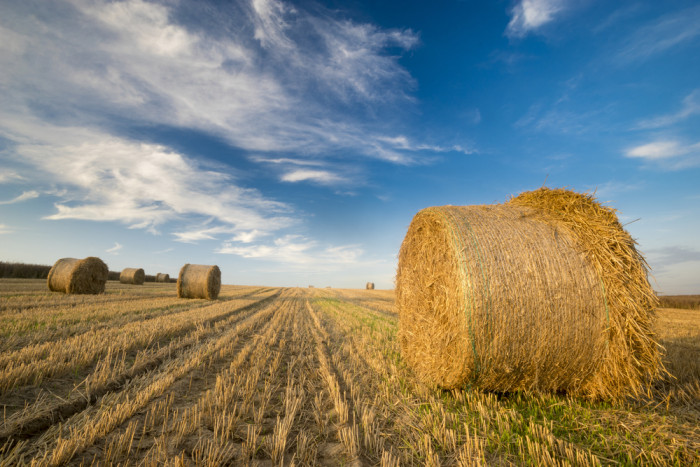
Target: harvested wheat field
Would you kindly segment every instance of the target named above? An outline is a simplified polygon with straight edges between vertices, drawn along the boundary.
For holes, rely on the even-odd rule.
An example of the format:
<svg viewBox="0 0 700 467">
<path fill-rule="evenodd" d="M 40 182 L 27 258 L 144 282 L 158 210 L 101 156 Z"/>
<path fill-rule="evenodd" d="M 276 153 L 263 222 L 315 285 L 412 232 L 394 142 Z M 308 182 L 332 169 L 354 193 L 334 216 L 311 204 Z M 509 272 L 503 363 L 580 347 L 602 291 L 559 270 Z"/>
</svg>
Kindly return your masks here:
<svg viewBox="0 0 700 467">
<path fill-rule="evenodd" d="M 103 295 L 71 295 L 51 293 L 43 280 L 1 279 L 0 284 L 0 403 L 3 412 L 0 427 L 0 465 L 112 465 L 481 465 L 611 465 L 616 464 L 691 465 L 700 463 L 700 310 L 660 309 L 655 331 L 666 350 L 663 363 L 672 375 L 648 388 L 648 395 L 611 403 L 551 393 L 496 393 L 476 388 L 448 391 L 424 385 L 408 368 L 400 355 L 393 291 L 223 286 L 217 300 L 177 298 L 176 283 L 147 283 L 137 288 L 110 280 Z"/>
</svg>

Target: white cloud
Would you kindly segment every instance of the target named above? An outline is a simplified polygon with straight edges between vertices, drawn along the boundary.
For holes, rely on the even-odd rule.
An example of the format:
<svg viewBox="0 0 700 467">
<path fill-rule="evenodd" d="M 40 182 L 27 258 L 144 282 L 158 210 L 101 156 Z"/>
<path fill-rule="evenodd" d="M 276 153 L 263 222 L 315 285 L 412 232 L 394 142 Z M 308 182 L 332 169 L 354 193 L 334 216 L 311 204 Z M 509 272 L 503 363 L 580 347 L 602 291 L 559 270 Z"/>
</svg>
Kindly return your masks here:
<svg viewBox="0 0 700 467">
<path fill-rule="evenodd" d="M 325 170 L 317 170 L 299 169 L 288 172 L 281 177 L 281 180 L 287 182 L 313 181 L 322 184 L 330 185 L 344 182 L 346 180 L 337 175 Z"/>
<path fill-rule="evenodd" d="M 459 145 L 446 146 L 425 144 L 412 142 L 404 134 L 392 137 L 382 136 L 376 138 L 381 142 L 386 143 L 389 147 L 402 150 L 414 152 L 419 151 L 427 151 L 436 153 L 453 152 L 460 152 L 464 154 L 472 154 L 476 152 L 476 150 Z"/>
<path fill-rule="evenodd" d="M 39 192 L 33 190 L 23 192 L 18 196 L 10 200 L 4 201 L 0 201 L 0 205 L 5 205 L 12 204 L 20 202 L 27 200 L 34 199 L 40 196 Z"/>
<path fill-rule="evenodd" d="M 636 125 L 636 128 L 641 129 L 652 129 L 670 126 L 694 115 L 700 114 L 700 89 L 696 89 L 683 99 L 682 106 L 680 110 L 674 113 L 660 116 L 651 119 L 643 120 Z"/>
<path fill-rule="evenodd" d="M 205 238 L 211 238 L 211 234 L 254 230 L 273 231 L 290 225 L 294 222 L 283 214 L 292 212 L 287 205 L 266 198 L 256 190 L 241 187 L 230 173 L 225 172 L 225 167 L 209 168 L 185 156 L 160 145 L 141 143 L 112 137 L 99 133 L 78 132 L 80 144 L 67 144 L 75 137 L 70 128 L 63 128 L 62 136 L 66 141 L 50 141 L 38 140 L 18 145 L 15 150 L 24 162 L 33 166 L 33 178 L 36 182 L 50 183 L 61 188 L 54 191 L 59 200 L 56 204 L 56 212 L 47 219 L 76 219 L 123 222 L 133 228 L 146 228 L 152 231 L 167 221 L 185 222 L 204 217 L 211 225 L 199 232 L 179 232 L 175 234 L 181 241 L 194 241 Z M 45 126 L 45 134 L 53 135 L 53 127 Z"/>
<path fill-rule="evenodd" d="M 304 166 L 321 166 L 324 164 L 322 161 L 314 160 L 310 160 L 290 158 L 270 158 L 258 155 L 256 155 L 251 157 L 251 160 L 261 163 L 265 163 L 279 165 Z"/>
<path fill-rule="evenodd" d="M 14 181 L 21 181 L 25 179 L 15 171 L 7 168 L 0 168 L 0 183 L 6 183 Z"/>
<path fill-rule="evenodd" d="M 676 141 L 658 141 L 630 148 L 626 153 L 627 157 L 632 157 L 653 160 L 674 157 L 684 153 L 684 148 Z"/>
<path fill-rule="evenodd" d="M 219 227 L 211 227 L 213 228 L 199 229 L 185 230 L 177 232 L 173 232 L 173 235 L 177 241 L 185 243 L 196 243 L 202 240 L 212 240 L 216 238 L 216 235 L 226 232 L 230 232 L 230 229 L 227 229 Z"/>
<path fill-rule="evenodd" d="M 255 154 L 280 167 L 278 176 L 287 180 L 331 184 L 364 181 L 344 170 L 360 156 L 408 164 L 421 156 L 414 151 L 463 150 L 412 142 L 403 149 L 381 139 L 386 134 L 396 134 L 394 115 L 413 104 L 414 79 L 399 62 L 402 53 L 416 46 L 420 38 L 411 30 L 387 29 L 339 18 L 338 13 L 318 6 L 311 11 L 274 0 L 223 3 L 80 0 L 59 0 L 42 5 L 42 14 L 34 14 L 35 5 L 20 1 L 3 4 L 0 26 L 0 135 L 8 143 L 2 154 L 11 156 L 11 170 L 0 181 L 31 180 L 38 191 L 56 197 L 56 210 L 46 218 L 117 222 L 154 232 L 165 227 L 179 241 L 191 242 L 225 235 L 235 240 L 230 244 L 254 255 L 260 238 L 273 235 L 286 239 L 281 231 L 298 222 L 291 207 L 246 186 L 226 164 L 213 168 L 165 145 L 135 139 L 139 129 L 155 127 L 176 128 L 217 137 L 242 154 Z M 303 255 L 307 240 L 271 245 L 281 256 Z M 357 249 L 329 246 L 318 251 L 323 259 L 324 252 L 350 258 Z"/>
<path fill-rule="evenodd" d="M 382 30 L 372 25 L 337 19 L 332 12 L 295 10 L 276 0 L 255 0 L 251 5 L 227 4 L 211 8 L 189 3 L 152 3 L 136 0 L 118 2 L 71 0 L 73 8 L 62 8 L 60 2 L 51 5 L 62 14 L 31 15 L 21 3 L 6 5 L 0 18 L 1 105 L 8 119 L 31 104 L 42 113 L 72 126 L 105 126 L 107 114 L 142 123 L 186 127 L 218 135 L 234 146 L 250 151 L 281 151 L 320 155 L 339 148 L 351 149 L 366 156 L 383 158 L 382 144 L 369 132 L 368 115 L 376 119 L 382 103 L 410 104 L 411 75 L 399 64 L 396 49 L 410 50 L 419 40 L 411 30 Z M 219 21 L 213 29 L 196 28 L 177 22 L 178 8 L 185 9 L 192 23 Z"/>
<path fill-rule="evenodd" d="M 661 140 L 633 147 L 625 151 L 626 156 L 632 158 L 637 158 L 660 164 L 665 168 L 671 170 L 675 170 L 692 167 L 700 165 L 700 142 L 693 144 L 684 144 L 678 141 L 672 140 Z"/>
<path fill-rule="evenodd" d="M 124 246 L 117 242 L 115 242 L 114 246 L 104 251 L 116 255 L 120 254 L 118 253 L 123 247 Z"/>
<path fill-rule="evenodd" d="M 521 0 L 510 10 L 511 19 L 506 29 L 506 34 L 510 37 L 524 37 L 529 33 L 535 31 L 544 25 L 552 21 L 556 15 L 564 9 L 564 2 L 561 0 Z"/>
<path fill-rule="evenodd" d="M 246 232 L 239 232 L 233 237 L 232 241 L 236 242 L 247 243 L 251 243 L 256 240 L 260 237 L 265 235 L 265 233 L 257 230 L 254 230 Z"/>
<path fill-rule="evenodd" d="M 3 234 L 7 234 L 12 232 L 12 230 L 8 226 L 4 224 L 0 224 L 0 235 Z"/>
<path fill-rule="evenodd" d="M 294 13 L 295 10 L 281 2 L 273 0 L 252 0 L 252 7 L 256 14 L 254 19 L 255 23 L 255 30 L 254 37 L 262 43 L 263 47 L 279 49 L 289 51 L 293 49 L 294 45 L 290 38 L 286 36 L 286 31 L 290 28 L 284 18 L 287 14 Z"/>
<path fill-rule="evenodd" d="M 693 41 L 700 35 L 700 5 L 667 14 L 658 18 L 646 25 L 636 29 L 635 33 L 628 37 L 616 56 L 616 61 L 624 63 L 634 61 L 646 60 L 652 56 Z"/>
<path fill-rule="evenodd" d="M 329 246 L 319 247 L 318 242 L 299 235 L 286 235 L 276 239 L 271 243 L 264 244 L 244 245 L 232 243 L 227 243 L 216 252 L 235 255 L 245 258 L 272 261 L 283 263 L 290 265 L 306 267 L 312 266 L 318 269 L 325 270 L 336 269 L 344 265 L 352 265 L 357 266 L 364 252 L 358 245 Z"/>
</svg>

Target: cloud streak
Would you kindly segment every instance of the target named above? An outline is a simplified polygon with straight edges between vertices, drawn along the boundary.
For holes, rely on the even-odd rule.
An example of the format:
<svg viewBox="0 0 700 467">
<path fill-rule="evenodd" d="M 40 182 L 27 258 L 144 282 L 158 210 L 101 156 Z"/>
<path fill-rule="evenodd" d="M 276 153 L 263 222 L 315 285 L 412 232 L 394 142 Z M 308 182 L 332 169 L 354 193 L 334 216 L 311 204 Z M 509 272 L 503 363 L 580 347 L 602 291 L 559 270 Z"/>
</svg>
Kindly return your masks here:
<svg viewBox="0 0 700 467">
<path fill-rule="evenodd" d="M 700 89 L 696 89 L 683 99 L 681 109 L 674 113 L 659 116 L 649 119 L 640 121 L 636 126 L 636 129 L 654 129 L 671 126 L 692 116 L 700 114 Z"/>
<path fill-rule="evenodd" d="M 700 166 L 700 142 L 692 144 L 684 144 L 676 140 L 659 140 L 629 148 L 625 152 L 625 156 L 629 158 L 634 158 L 657 164 L 666 169 L 671 170 L 678 170 L 691 167 Z"/>
<path fill-rule="evenodd" d="M 144 124 L 156 123 L 196 129 L 220 136 L 234 146 L 251 151 L 292 151 L 320 155 L 339 148 L 352 149 L 368 157 L 383 157 L 381 141 L 367 132 L 367 117 L 377 112 L 378 104 L 391 106 L 410 103 L 411 76 L 398 62 L 398 55 L 385 52 L 412 49 L 418 42 L 418 36 L 409 30 L 381 30 L 374 26 L 338 19 L 328 12 L 312 14 L 275 0 L 263 0 L 217 7 L 221 23 L 213 32 L 174 20 L 186 14 L 199 21 L 213 21 L 211 11 L 194 4 L 161 4 L 135 0 L 113 2 L 72 0 L 69 7 L 57 2 L 51 6 L 62 14 L 32 15 L 20 4 L 9 5 L 0 22 L 0 43 L 5 43 L 0 60 L 5 75 L 0 83 L 6 108 L 28 101 L 30 106 L 73 126 L 106 126 L 105 112 Z"/>
<path fill-rule="evenodd" d="M 23 192 L 23 193 L 18 196 L 10 200 L 4 201 L 0 201 L 0 205 L 5 205 L 18 203 L 27 200 L 34 199 L 40 196 L 39 192 L 33 190 Z"/>
<path fill-rule="evenodd" d="M 59 199 L 55 204 L 56 212 L 45 217 L 52 220 L 73 219 L 122 222 L 132 228 L 144 228 L 156 233 L 159 226 L 169 222 L 187 224 L 198 219 L 213 224 L 208 227 L 210 233 L 247 231 L 255 229 L 268 232 L 290 226 L 295 222 L 287 215 L 292 212 L 289 206 L 266 198 L 257 190 L 240 186 L 237 180 L 224 166 L 208 167 L 186 156 L 161 145 L 143 143 L 117 138 L 97 132 L 79 131 L 77 136 L 63 127 L 62 139 L 56 141 L 53 127 L 47 125 L 45 133 L 51 139 L 37 138 L 18 145 L 14 149 L 24 162 L 33 167 L 33 178 L 36 182 L 56 186 L 52 193 Z M 192 241 L 208 237 L 200 233 L 182 231 L 177 234 L 181 240 Z M 32 197 L 36 193 L 28 192 L 16 199 Z"/>
<path fill-rule="evenodd" d="M 506 29 L 506 35 L 510 37 L 521 38 L 537 30 L 546 24 L 554 20 L 555 16 L 561 12 L 564 8 L 564 3 L 560 0 L 521 0 L 510 10 L 511 19 Z"/>
<path fill-rule="evenodd" d="M 700 262 L 700 251 L 681 246 L 670 246 L 668 247 L 648 250 L 647 254 L 650 258 L 650 262 L 657 271 L 662 271 L 667 269 L 671 266 L 688 262 Z"/>
<path fill-rule="evenodd" d="M 123 245 L 122 245 L 117 242 L 114 243 L 116 244 L 112 247 L 104 251 L 111 254 L 117 255 L 120 253 L 118 253 L 123 247 Z"/>
<path fill-rule="evenodd" d="M 668 50 L 689 43 L 700 36 L 700 6 L 695 6 L 661 16 L 644 26 L 639 28 L 631 35 L 627 39 L 616 55 L 616 60 L 625 63 L 637 61 L 643 61 Z"/>
<path fill-rule="evenodd" d="M 312 268 L 317 271 L 331 271 L 350 265 L 356 265 L 360 262 L 364 252 L 359 245 L 323 246 L 316 241 L 300 235 L 285 235 L 267 243 L 258 243 L 246 245 L 235 242 L 225 243 L 217 252 L 223 254 L 230 254 L 249 259 L 254 259 L 278 262 L 288 266 L 306 269 Z"/>
</svg>

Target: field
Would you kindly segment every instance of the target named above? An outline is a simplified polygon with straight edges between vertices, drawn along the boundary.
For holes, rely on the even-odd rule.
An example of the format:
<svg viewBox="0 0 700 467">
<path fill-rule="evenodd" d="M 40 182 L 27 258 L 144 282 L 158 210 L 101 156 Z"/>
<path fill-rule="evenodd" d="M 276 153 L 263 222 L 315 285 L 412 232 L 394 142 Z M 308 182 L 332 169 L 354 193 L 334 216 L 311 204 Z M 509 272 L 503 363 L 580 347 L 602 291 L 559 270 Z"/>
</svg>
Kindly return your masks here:
<svg viewBox="0 0 700 467">
<path fill-rule="evenodd" d="M 174 284 L 123 285 L 109 280 L 105 295 L 72 296 L 48 292 L 44 280 L 0 279 L 0 403 L 3 413 L 0 428 L 0 464 L 82 465 L 119 463 L 137 465 L 519 465 L 700 464 L 700 310 L 660 309 L 657 331 L 666 349 L 665 362 L 671 375 L 649 387 L 649 398 L 618 403 L 592 402 L 555 394 L 494 394 L 472 389 L 448 392 L 419 384 L 402 362 L 396 339 L 397 325 L 392 291 L 223 286 L 219 301 L 177 299 Z"/>
</svg>

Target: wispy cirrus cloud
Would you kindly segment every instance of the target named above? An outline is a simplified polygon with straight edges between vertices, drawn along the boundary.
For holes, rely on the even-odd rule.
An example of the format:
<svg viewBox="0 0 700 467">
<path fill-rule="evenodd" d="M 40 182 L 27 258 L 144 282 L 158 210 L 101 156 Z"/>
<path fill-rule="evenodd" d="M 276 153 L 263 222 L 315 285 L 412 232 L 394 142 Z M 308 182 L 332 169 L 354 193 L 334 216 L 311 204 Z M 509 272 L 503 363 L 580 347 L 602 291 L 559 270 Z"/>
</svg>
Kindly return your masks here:
<svg viewBox="0 0 700 467">
<path fill-rule="evenodd" d="M 666 247 L 651 249 L 646 252 L 651 265 L 653 266 L 655 270 L 660 271 L 667 269 L 668 267 L 687 262 L 700 262 L 700 251 L 683 246 L 669 246 Z"/>
<path fill-rule="evenodd" d="M 211 8 L 196 4 L 165 4 L 134 0 L 116 2 L 72 0 L 66 4 L 54 2 L 43 16 L 30 14 L 31 5 L 14 4 L 6 8 L 0 22 L 0 65 L 5 70 L 1 85 L 6 108 L 26 102 L 45 117 L 50 115 L 74 126 L 109 126 L 108 118 L 118 116 L 134 122 L 163 124 L 191 128 L 218 135 L 234 146 L 252 151 L 297 151 L 324 155 L 330 149 L 351 148 L 369 157 L 382 157 L 381 142 L 370 133 L 366 117 L 380 109 L 376 104 L 391 105 L 410 102 L 411 76 L 399 63 L 396 50 L 411 50 L 418 42 L 418 36 L 410 30 L 382 30 L 374 26 L 341 19 L 320 9 L 313 14 L 276 0 L 263 0 L 215 6 L 220 18 L 213 19 Z M 193 26 L 199 22 L 221 21 L 210 30 Z M 177 22 L 187 14 L 192 23 Z"/>
<path fill-rule="evenodd" d="M 511 18 L 505 32 L 507 36 L 512 37 L 521 38 L 554 20 L 555 16 L 565 9 L 566 3 L 561 0 L 519 0 L 510 11 Z"/>
<path fill-rule="evenodd" d="M 700 166 L 700 142 L 692 144 L 685 144 L 676 140 L 659 140 L 628 148 L 624 153 L 626 157 L 640 159 L 657 165 L 668 170 L 678 170 L 693 167 Z"/>
<path fill-rule="evenodd" d="M 288 231 L 301 222 L 294 206 L 276 201 L 251 181 L 240 178 L 236 169 L 253 164 L 278 165 L 273 175 L 287 187 L 302 183 L 319 184 L 329 188 L 366 185 L 361 160 L 377 159 L 390 164 L 409 164 L 431 157 L 430 153 L 450 151 L 473 152 L 461 144 L 448 148 L 416 141 L 398 142 L 386 137 L 407 131 L 396 115 L 414 105 L 415 80 L 400 62 L 402 55 L 419 45 L 420 35 L 409 29 L 387 29 L 345 18 L 342 12 L 315 5 L 312 9 L 278 0 L 255 0 L 235 2 L 163 2 L 139 0 L 58 0 L 47 4 L 31 1 L 4 4 L 0 24 L 0 136 L 3 140 L 3 160 L 13 172 L 0 181 L 33 181 L 37 191 L 56 197 L 55 209 L 44 217 L 54 220 L 77 219 L 116 223 L 160 233 L 183 243 L 230 238 L 229 246 L 242 249 L 222 252 L 252 256 L 265 238 L 287 238 Z M 232 155 L 219 155 L 216 163 L 163 142 L 150 128 L 180 129 L 221 141 L 232 149 Z M 314 241 L 308 238 L 271 246 L 283 256 L 307 263 L 312 252 L 322 255 L 336 247 L 341 257 L 352 257 L 344 247 L 309 245 L 304 256 L 284 253 Z"/>
<path fill-rule="evenodd" d="M 358 245 L 344 245 L 338 246 L 320 245 L 317 241 L 301 235 L 285 235 L 267 243 L 257 243 L 246 245 L 234 242 L 225 243 L 217 252 L 224 254 L 231 254 L 250 259 L 257 259 L 282 263 L 294 267 L 305 267 L 312 266 L 320 271 L 333 270 L 352 264 L 356 265 L 361 259 L 364 253 L 363 249 Z"/>
<path fill-rule="evenodd" d="M 34 199 L 40 196 L 39 192 L 35 190 L 30 190 L 24 192 L 16 197 L 10 200 L 0 201 L 0 205 L 4 205 L 13 204 L 27 200 Z"/>
<path fill-rule="evenodd" d="M 227 233 L 257 229 L 271 232 L 295 223 L 288 215 L 292 209 L 283 203 L 268 199 L 255 189 L 241 187 L 233 175 L 220 165 L 211 167 L 161 145 L 136 142 L 86 130 L 73 132 L 64 128 L 63 139 L 57 140 L 53 134 L 54 127 L 44 126 L 49 141 L 37 136 L 33 141 L 17 145 L 14 150 L 24 163 L 33 167 L 32 177 L 35 182 L 54 186 L 53 194 L 58 200 L 55 204 L 56 212 L 45 217 L 52 220 L 76 219 L 120 222 L 132 228 L 145 228 L 155 233 L 159 227 L 171 221 L 185 227 L 196 220 L 209 222 L 208 233 Z M 205 233 L 178 232 L 179 238 L 192 241 L 208 237 Z"/>
<path fill-rule="evenodd" d="M 326 170 L 297 169 L 286 173 L 281 178 L 282 181 L 291 183 L 303 181 L 311 181 L 327 185 L 335 185 L 346 181 L 343 177 Z"/>
<path fill-rule="evenodd" d="M 104 251 L 111 254 L 118 255 L 120 250 L 123 248 L 123 245 L 117 242 L 115 242 L 114 246 Z"/>
<path fill-rule="evenodd" d="M 25 179 L 15 171 L 8 168 L 2 167 L 4 168 L 0 168 L 0 183 L 19 182 Z"/>
<path fill-rule="evenodd" d="M 12 233 L 13 231 L 10 227 L 5 224 L 0 224 L 0 235 L 5 234 Z"/>
<path fill-rule="evenodd" d="M 638 122 L 635 126 L 636 129 L 655 129 L 669 126 L 682 121 L 692 116 L 700 114 L 700 89 L 695 89 L 683 99 L 680 109 L 676 112 L 647 119 Z"/>
<path fill-rule="evenodd" d="M 477 152 L 476 149 L 457 144 L 448 146 L 420 143 L 411 140 L 402 134 L 397 136 L 383 136 L 377 137 L 377 140 L 387 144 L 391 149 L 413 152 L 425 151 L 434 153 L 457 152 L 469 155 Z M 477 124 L 481 118 L 477 110 Z"/>
<path fill-rule="evenodd" d="M 697 40 L 700 36 L 700 6 L 695 6 L 663 15 L 638 28 L 625 41 L 615 56 L 615 60 L 622 63 L 628 63 L 636 61 L 643 61 L 655 55 Z"/>
</svg>

